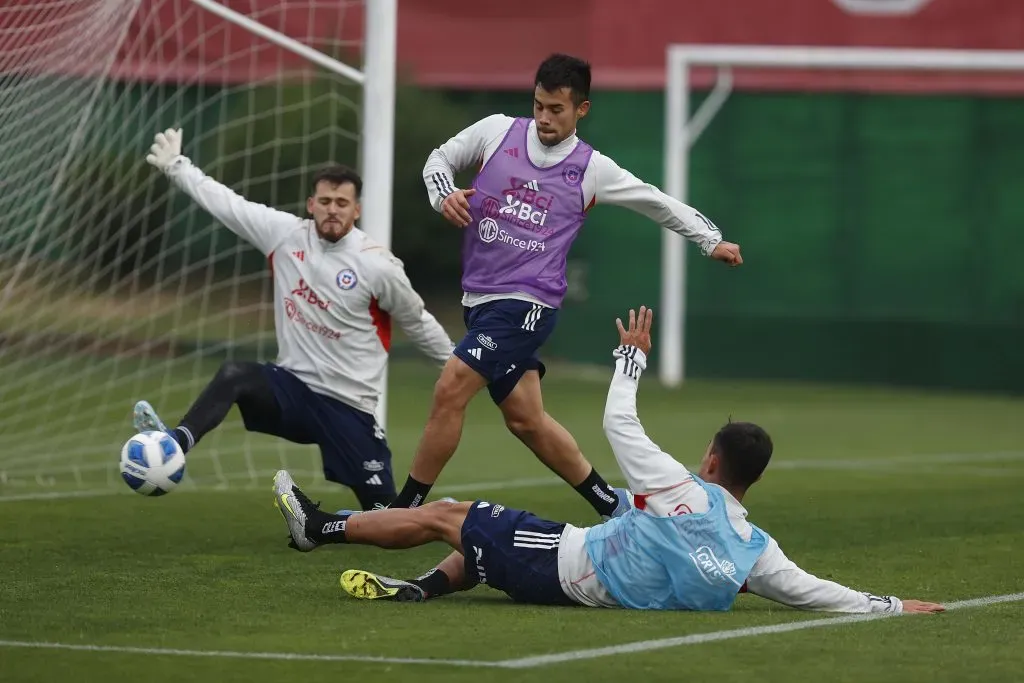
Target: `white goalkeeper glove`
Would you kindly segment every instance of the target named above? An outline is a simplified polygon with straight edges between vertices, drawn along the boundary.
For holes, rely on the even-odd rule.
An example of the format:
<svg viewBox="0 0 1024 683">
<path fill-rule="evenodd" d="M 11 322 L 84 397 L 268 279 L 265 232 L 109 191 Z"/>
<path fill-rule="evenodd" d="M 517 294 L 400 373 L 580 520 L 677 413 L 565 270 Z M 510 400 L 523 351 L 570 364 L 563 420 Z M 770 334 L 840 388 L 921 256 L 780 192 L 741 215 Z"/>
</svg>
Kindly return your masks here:
<svg viewBox="0 0 1024 683">
<path fill-rule="evenodd" d="M 164 173 L 176 159 L 181 156 L 182 138 L 182 129 L 169 129 L 164 132 L 157 133 L 149 153 L 146 157 L 146 161 Z"/>
</svg>

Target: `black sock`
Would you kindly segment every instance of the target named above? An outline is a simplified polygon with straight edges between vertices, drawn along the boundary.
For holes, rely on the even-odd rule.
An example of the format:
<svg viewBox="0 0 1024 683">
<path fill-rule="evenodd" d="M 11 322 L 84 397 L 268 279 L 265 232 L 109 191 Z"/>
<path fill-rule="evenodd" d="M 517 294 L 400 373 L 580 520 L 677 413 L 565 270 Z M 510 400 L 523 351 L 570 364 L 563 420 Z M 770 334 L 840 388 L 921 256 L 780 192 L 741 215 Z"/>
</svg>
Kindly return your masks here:
<svg viewBox="0 0 1024 683">
<path fill-rule="evenodd" d="M 186 425 L 180 425 L 170 431 L 170 436 L 175 439 L 181 448 L 183 453 L 187 454 L 195 444 L 196 440 L 191 431 Z"/>
<path fill-rule="evenodd" d="M 394 490 L 382 492 L 378 490 L 354 489 L 353 489 L 353 490 L 363 510 L 368 511 L 381 507 L 388 507 L 395 498 L 395 494 Z"/>
<path fill-rule="evenodd" d="M 327 513 L 317 509 L 307 511 L 307 518 L 305 526 L 306 537 L 319 544 L 347 543 L 346 531 L 347 521 L 350 515 L 340 515 Z"/>
<path fill-rule="evenodd" d="M 409 580 L 409 582 L 417 586 L 424 591 L 426 597 L 429 598 L 437 597 L 452 592 L 449 578 L 446 573 L 439 568 L 434 568 L 422 576 L 416 579 Z"/>
<path fill-rule="evenodd" d="M 418 481 L 409 476 L 402 490 L 390 505 L 391 508 L 413 508 L 418 507 L 423 504 L 432 487 L 432 484 L 426 484 Z"/>
<path fill-rule="evenodd" d="M 611 515 L 617 507 L 618 498 L 613 488 L 592 468 L 591 472 L 585 480 L 574 488 L 582 496 L 588 501 L 599 515 Z"/>
</svg>

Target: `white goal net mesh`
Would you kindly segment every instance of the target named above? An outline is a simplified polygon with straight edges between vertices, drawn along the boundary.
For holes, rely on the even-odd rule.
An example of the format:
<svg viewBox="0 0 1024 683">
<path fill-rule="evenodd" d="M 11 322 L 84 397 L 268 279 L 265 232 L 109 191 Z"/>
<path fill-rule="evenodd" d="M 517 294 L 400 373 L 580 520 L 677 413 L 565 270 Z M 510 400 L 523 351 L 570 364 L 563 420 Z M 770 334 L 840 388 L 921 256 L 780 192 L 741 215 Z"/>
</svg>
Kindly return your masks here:
<svg viewBox="0 0 1024 683">
<path fill-rule="evenodd" d="M 116 470 L 120 448 L 132 433 L 131 410 L 135 399 L 146 398 L 173 425 L 225 359 L 272 360 L 275 353 L 271 285 L 262 256 L 197 208 L 143 160 L 155 132 L 177 125 L 185 129 L 185 153 L 206 172 L 247 197 L 295 213 L 302 212 L 312 174 L 329 160 L 357 164 L 361 89 L 183 0 L 12 0 L 0 9 L 0 498 L 124 487 Z M 319 456 L 314 449 L 247 434 L 235 419 L 208 436 L 190 459 L 186 487 L 255 486 L 280 465 L 319 474 Z M 232 0 L 224 5 L 326 54 L 361 68 L 363 3 L 339 0 Z"/>
</svg>

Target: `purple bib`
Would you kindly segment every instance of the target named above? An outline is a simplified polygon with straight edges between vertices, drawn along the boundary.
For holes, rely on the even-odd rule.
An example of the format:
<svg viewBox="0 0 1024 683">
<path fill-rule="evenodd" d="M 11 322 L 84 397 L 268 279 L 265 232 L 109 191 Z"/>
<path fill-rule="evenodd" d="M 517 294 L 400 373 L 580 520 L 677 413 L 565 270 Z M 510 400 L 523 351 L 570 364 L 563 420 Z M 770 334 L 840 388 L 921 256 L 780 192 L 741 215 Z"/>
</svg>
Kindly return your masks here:
<svg viewBox="0 0 1024 683">
<path fill-rule="evenodd" d="M 525 293 L 554 308 L 560 307 L 566 291 L 566 257 L 585 220 L 582 180 L 594 148 L 580 140 L 564 161 L 548 168 L 539 168 L 530 161 L 527 151 L 530 118 L 517 118 L 510 127 L 501 144 L 475 178 L 473 185 L 477 192 L 470 198 L 471 222 L 464 230 L 462 290 L 470 293 L 491 294 Z"/>
</svg>

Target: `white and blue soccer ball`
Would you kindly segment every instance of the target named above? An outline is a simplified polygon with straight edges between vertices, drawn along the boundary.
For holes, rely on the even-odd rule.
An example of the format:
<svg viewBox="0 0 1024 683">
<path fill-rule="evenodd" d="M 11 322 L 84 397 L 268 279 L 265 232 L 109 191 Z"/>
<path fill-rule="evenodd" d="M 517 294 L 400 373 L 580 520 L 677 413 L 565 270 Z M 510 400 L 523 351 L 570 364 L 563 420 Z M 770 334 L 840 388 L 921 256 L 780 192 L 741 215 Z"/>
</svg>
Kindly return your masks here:
<svg viewBox="0 0 1024 683">
<path fill-rule="evenodd" d="M 183 452 L 178 443 L 166 433 L 155 431 L 150 431 L 136 434 L 123 447 L 120 460 L 120 469 L 123 480 L 136 492 L 148 496 L 159 496 L 168 493 L 178 486 L 184 476 L 186 460 Z"/>
</svg>

